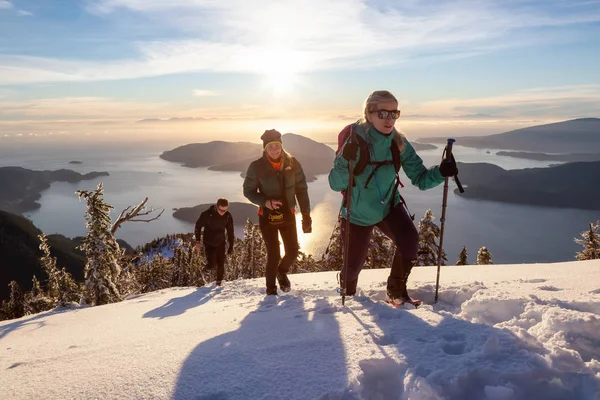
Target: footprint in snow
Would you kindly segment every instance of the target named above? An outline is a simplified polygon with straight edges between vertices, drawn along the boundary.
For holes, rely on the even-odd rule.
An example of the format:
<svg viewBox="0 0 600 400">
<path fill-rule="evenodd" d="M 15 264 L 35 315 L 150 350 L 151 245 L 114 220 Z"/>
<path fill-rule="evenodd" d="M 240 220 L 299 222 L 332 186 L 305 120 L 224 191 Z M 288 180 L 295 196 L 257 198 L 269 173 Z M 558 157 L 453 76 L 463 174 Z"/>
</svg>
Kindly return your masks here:
<svg viewBox="0 0 600 400">
<path fill-rule="evenodd" d="M 546 291 L 561 291 L 562 289 L 554 287 L 555 286 L 549 286 L 545 285 L 547 286 L 542 286 L 538 287 L 538 289 Z"/>
<path fill-rule="evenodd" d="M 538 278 L 534 279 L 531 279 L 522 281 L 525 283 L 541 283 L 546 282 L 546 279 Z"/>
</svg>

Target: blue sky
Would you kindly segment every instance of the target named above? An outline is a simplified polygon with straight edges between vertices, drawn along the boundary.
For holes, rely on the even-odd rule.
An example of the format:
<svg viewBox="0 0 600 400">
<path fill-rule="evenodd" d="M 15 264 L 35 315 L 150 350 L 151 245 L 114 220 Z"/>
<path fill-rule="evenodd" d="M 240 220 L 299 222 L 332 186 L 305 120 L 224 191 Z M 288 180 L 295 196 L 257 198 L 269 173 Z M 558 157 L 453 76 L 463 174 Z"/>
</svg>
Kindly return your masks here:
<svg viewBox="0 0 600 400">
<path fill-rule="evenodd" d="M 215 134 L 234 130 L 233 138 L 252 138 L 270 126 L 320 138 L 332 134 L 360 115 L 362 101 L 374 89 L 389 89 L 398 96 L 403 114 L 399 125 L 415 137 L 437 134 L 479 134 L 496 133 L 519 127 L 574 118 L 600 116 L 600 1 L 484 1 L 238 0 L 0 0 L 0 139 L 30 134 L 37 136 L 59 131 L 69 135 L 97 135 L 98 125 L 103 131 L 135 136 L 141 119 L 196 118 L 191 122 L 163 122 L 158 131 L 169 130 L 183 140 L 203 127 Z"/>
</svg>

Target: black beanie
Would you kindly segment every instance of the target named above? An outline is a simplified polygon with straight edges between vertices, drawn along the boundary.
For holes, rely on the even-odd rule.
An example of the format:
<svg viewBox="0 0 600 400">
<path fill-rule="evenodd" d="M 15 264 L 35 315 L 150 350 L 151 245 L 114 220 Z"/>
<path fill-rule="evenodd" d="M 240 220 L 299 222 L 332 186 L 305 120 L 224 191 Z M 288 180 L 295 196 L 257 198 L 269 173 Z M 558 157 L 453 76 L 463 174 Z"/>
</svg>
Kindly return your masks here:
<svg viewBox="0 0 600 400">
<path fill-rule="evenodd" d="M 281 133 L 274 129 L 269 129 L 271 130 L 266 130 L 261 137 L 261 138 L 263 142 L 263 149 L 264 149 L 271 143 L 275 142 L 282 143 L 281 134 Z"/>
</svg>

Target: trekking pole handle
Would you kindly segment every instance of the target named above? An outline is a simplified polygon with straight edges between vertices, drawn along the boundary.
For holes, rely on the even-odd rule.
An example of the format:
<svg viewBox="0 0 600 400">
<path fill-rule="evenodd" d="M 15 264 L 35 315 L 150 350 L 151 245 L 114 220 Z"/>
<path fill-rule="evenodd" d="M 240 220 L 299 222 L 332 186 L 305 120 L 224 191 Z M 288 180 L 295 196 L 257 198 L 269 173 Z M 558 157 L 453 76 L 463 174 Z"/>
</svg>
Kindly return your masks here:
<svg viewBox="0 0 600 400">
<path fill-rule="evenodd" d="M 452 147 L 456 140 L 452 138 L 448 138 L 447 140 L 446 151 L 448 160 L 449 159 L 451 159 L 452 155 Z"/>
<path fill-rule="evenodd" d="M 452 149 L 453 145 L 456 141 L 456 140 L 452 138 L 448 138 L 447 141 L 446 149 L 445 150 L 446 160 L 453 160 Z M 457 173 L 455 176 L 454 174 L 454 179 L 458 187 L 460 193 L 464 193 L 464 189 L 458 177 Z"/>
</svg>

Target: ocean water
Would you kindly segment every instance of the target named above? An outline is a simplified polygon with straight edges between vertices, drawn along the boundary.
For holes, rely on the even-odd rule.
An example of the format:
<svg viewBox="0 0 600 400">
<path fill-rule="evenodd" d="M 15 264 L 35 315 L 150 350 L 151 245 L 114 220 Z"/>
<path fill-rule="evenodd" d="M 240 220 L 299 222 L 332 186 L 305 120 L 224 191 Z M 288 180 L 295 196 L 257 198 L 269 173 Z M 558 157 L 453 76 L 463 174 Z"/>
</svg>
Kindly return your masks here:
<svg viewBox="0 0 600 400">
<path fill-rule="evenodd" d="M 211 171 L 206 168 L 191 169 L 159 158 L 161 151 L 154 149 L 92 151 L 84 152 L 29 152 L 26 156 L 2 154 L 0 166 L 14 165 L 36 170 L 51 170 L 66 168 L 82 173 L 94 171 L 108 171 L 111 175 L 73 184 L 58 182 L 43 192 L 40 200 L 41 208 L 25 215 L 47 234 L 58 233 L 71 237 L 85 234 L 85 202 L 79 200 L 75 190 L 94 190 L 99 182 L 103 183 L 106 201 L 114 207 L 112 215 L 115 219 L 124 207 L 136 205 L 148 196 L 148 206 L 166 210 L 159 220 L 151 222 L 127 222 L 118 231 L 116 235 L 134 246 L 140 245 L 169 233 L 193 232 L 193 224 L 180 221 L 172 217 L 173 209 L 213 202 L 219 197 L 226 197 L 231 201 L 247 202 L 242 193 L 242 179 L 240 173 Z M 495 263 L 555 262 L 573 260 L 576 252 L 582 248 L 572 240 L 591 222 L 600 219 L 599 211 L 537 207 L 464 199 L 454 194 L 455 183 L 450 181 L 445 228 L 444 245 L 450 263 L 454 263 L 463 246 L 467 246 L 470 263 L 474 263 L 477 251 L 482 246 L 488 246 Z M 313 223 L 313 233 L 304 235 L 299 229 L 299 239 L 302 250 L 319 257 L 325 250 L 338 215 L 341 198 L 340 194 L 330 190 L 326 175 L 320 175 L 316 181 L 309 183 Z M 443 185 L 427 191 L 421 191 L 411 185 L 407 177 L 401 175 L 405 187 L 401 191 L 416 219 L 415 224 L 430 207 L 438 223 L 441 212 Z M 546 167 L 551 163 L 495 156 L 496 149 L 474 149 L 455 146 L 454 151 L 457 160 L 463 162 L 490 162 L 507 169 Z M 442 149 L 418 152 L 427 166 L 439 164 Z M 242 237 L 242 220 L 236 227 L 236 235 Z M 68 164 L 72 160 L 82 161 L 82 164 Z M 469 182 L 461 182 L 468 188 Z"/>
</svg>

